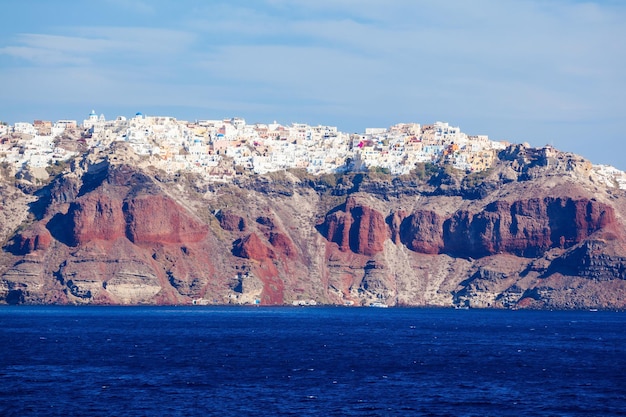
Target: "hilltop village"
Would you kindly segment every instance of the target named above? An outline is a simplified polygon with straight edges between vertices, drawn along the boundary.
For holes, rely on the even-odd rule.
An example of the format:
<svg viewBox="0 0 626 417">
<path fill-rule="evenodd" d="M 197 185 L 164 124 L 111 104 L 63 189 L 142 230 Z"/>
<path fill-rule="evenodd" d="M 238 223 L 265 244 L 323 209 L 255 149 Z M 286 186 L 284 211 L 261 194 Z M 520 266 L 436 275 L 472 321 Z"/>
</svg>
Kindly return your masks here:
<svg viewBox="0 0 626 417">
<path fill-rule="evenodd" d="M 13 125 L 0 124 L 0 164 L 14 174 L 25 178 L 44 179 L 48 177 L 51 167 L 89 150 L 106 150 L 115 142 L 126 142 L 140 158 L 148 159 L 152 165 L 169 173 L 182 172 L 196 172 L 211 180 L 226 181 L 243 172 L 259 174 L 289 169 L 303 169 L 312 175 L 376 169 L 394 175 L 408 174 L 419 163 L 445 164 L 467 173 L 487 170 L 493 163 L 498 152 L 506 148 L 509 143 L 490 140 L 486 135 L 469 135 L 443 121 L 430 124 L 404 123 L 385 128 L 367 128 L 364 133 L 354 134 L 340 132 L 336 127 L 295 123 L 285 127 L 278 123 L 248 125 L 243 118 L 215 120 L 180 121 L 172 117 L 153 117 L 138 113 L 130 118 L 120 116 L 111 121 L 93 111 L 80 124 L 75 120 L 20 122 Z M 594 171 L 611 183 L 625 189 L 626 181 L 622 172 L 612 167 L 594 165 Z M 546 146 L 543 151 L 550 154 L 552 147 Z"/>
<path fill-rule="evenodd" d="M 200 305 L 210 304 L 422 306 L 499 308 L 624 309 L 626 305 L 626 174 L 609 166 L 595 166 L 580 156 L 548 146 L 533 147 L 490 140 L 487 136 L 472 136 L 445 122 L 397 124 L 387 128 L 369 128 L 358 134 L 342 133 L 336 127 L 301 124 L 249 124 L 241 118 L 187 121 L 139 114 L 109 120 L 93 111 L 82 120 L 39 121 L 0 125 L 0 268 L 0 304 Z"/>
</svg>

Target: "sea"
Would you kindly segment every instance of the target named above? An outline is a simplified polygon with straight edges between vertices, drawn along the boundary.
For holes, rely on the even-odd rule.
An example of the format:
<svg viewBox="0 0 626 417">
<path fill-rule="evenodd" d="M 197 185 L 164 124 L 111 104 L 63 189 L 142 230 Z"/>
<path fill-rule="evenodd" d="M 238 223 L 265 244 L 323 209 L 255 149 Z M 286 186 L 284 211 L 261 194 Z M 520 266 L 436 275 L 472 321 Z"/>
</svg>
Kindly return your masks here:
<svg viewBox="0 0 626 417">
<path fill-rule="evenodd" d="M 626 313 L 603 311 L 550 311 L 402 308 L 297 307 L 215 307 L 209 306 L 151 307 L 0 306 L 0 416 L 436 416 L 626 416 Z"/>
</svg>

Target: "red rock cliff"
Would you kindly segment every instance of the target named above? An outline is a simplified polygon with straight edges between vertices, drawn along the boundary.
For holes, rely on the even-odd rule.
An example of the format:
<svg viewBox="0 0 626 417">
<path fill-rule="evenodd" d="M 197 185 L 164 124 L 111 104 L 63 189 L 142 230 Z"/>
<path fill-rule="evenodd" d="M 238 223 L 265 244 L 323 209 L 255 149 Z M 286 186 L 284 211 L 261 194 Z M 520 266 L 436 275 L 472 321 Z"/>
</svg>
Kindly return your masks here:
<svg viewBox="0 0 626 417">
<path fill-rule="evenodd" d="M 79 199 L 71 204 L 67 214 L 73 235 L 71 240 L 77 245 L 93 240 L 113 240 L 125 236 L 126 223 L 122 209 L 122 201 L 118 198 L 95 192 Z"/>
<path fill-rule="evenodd" d="M 349 251 L 370 256 L 383 250 L 384 240 L 391 236 L 396 244 L 403 244 L 413 251 L 426 254 L 448 253 L 456 256 L 477 258 L 504 252 L 526 257 L 536 257 L 553 247 L 568 248 L 582 241 L 597 231 L 616 223 L 614 211 L 611 207 L 594 200 L 545 197 L 512 202 L 496 201 L 487 205 L 482 212 L 474 213 L 464 210 L 458 211 L 447 219 L 430 210 L 417 210 L 407 216 L 403 210 L 389 215 L 389 225 L 385 224 L 382 214 L 373 209 L 358 203 L 352 198 L 348 198 L 344 206 L 327 214 L 325 221 L 317 228 L 329 241 L 337 243 L 341 251 Z"/>
<path fill-rule="evenodd" d="M 33 227 L 22 232 L 17 235 L 14 241 L 13 248 L 13 252 L 17 254 L 27 254 L 39 250 L 45 250 L 49 248 L 52 241 L 52 236 L 48 230 L 40 224 L 35 224 Z"/>
<path fill-rule="evenodd" d="M 136 244 L 149 243 L 184 243 L 198 242 L 206 236 L 208 229 L 206 225 L 197 221 L 187 214 L 179 205 L 169 198 L 161 195 L 144 197 L 132 199 L 124 205 L 126 224 L 127 237 Z"/>
<path fill-rule="evenodd" d="M 114 194 L 108 194 L 96 191 L 86 195 L 71 203 L 66 214 L 58 214 L 49 221 L 48 228 L 57 239 L 72 246 L 77 246 L 95 240 L 113 241 L 125 236 L 134 243 L 160 243 L 165 244 L 200 241 L 207 235 L 208 227 L 194 219 L 179 205 L 168 197 L 161 195 L 149 195 L 131 199 L 125 202 Z"/>
<path fill-rule="evenodd" d="M 615 217 L 613 209 L 605 204 L 593 200 L 583 199 L 577 200 L 547 197 L 542 199 L 532 199 L 513 202 L 497 201 L 486 206 L 484 211 L 473 214 L 461 210 L 443 223 L 444 251 L 459 256 L 481 257 L 504 252 L 526 257 L 538 256 L 553 247 L 568 248 L 580 242 L 595 232 L 615 223 Z"/>
<path fill-rule="evenodd" d="M 441 252 L 444 248 L 444 244 L 442 232 L 444 219 L 433 211 L 419 210 L 414 212 L 400 223 L 400 228 L 399 232 L 400 242 L 404 244 L 410 249 L 417 252 L 428 254 L 436 254 Z"/>
<path fill-rule="evenodd" d="M 318 226 L 318 230 L 330 241 L 338 244 L 341 251 L 346 251 L 350 250 L 356 253 L 370 256 L 380 252 L 384 249 L 384 242 L 389 236 L 389 231 L 383 215 L 379 212 L 369 207 L 357 203 L 355 199 L 349 197 L 345 204 L 339 209 L 328 214 L 324 222 Z"/>
</svg>

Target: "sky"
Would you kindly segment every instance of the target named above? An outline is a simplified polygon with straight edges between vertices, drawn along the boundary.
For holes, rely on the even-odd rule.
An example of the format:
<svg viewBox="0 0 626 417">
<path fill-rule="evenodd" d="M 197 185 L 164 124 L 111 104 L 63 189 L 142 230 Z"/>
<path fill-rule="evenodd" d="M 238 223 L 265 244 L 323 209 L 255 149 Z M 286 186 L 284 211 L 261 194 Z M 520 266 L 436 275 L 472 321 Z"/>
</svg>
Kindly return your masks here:
<svg viewBox="0 0 626 417">
<path fill-rule="evenodd" d="M 110 0 L 88 1 L 62 0 L 22 0 L 3 3 L 3 22 L 0 26 L 0 120 L 13 124 L 20 121 L 72 119 L 83 121 L 92 109 L 109 119 L 141 113 L 188 120 L 242 117 L 249 123 L 304 123 L 336 126 L 343 132 L 364 132 L 366 128 L 413 122 L 425 124 L 442 121 L 461 128 L 462 132 L 539 147 L 548 144 L 562 150 L 576 153 L 596 164 L 609 164 L 626 171 L 626 2 L 619 0 L 251 0 Z"/>
</svg>

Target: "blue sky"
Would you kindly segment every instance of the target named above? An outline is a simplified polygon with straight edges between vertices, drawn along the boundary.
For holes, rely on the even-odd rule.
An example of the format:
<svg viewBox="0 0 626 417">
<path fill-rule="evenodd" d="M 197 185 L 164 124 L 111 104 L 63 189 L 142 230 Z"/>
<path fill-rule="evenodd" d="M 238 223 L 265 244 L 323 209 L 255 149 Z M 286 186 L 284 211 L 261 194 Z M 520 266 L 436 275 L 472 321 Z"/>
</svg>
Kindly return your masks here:
<svg viewBox="0 0 626 417">
<path fill-rule="evenodd" d="M 626 47 L 626 3 L 621 1 L 533 0 L 230 0 L 226 1 L 196 0 L 102 0 L 95 2 L 60 0 L 20 0 L 3 4 L 3 23 L 0 28 L 0 119 L 11 123 L 38 119 L 55 120 L 65 118 L 81 120 L 93 109 L 109 118 L 141 112 L 150 115 L 169 115 L 185 120 L 240 116 L 250 123 L 277 121 L 284 124 L 296 122 L 333 125 L 346 132 L 362 132 L 367 127 L 385 127 L 397 123 L 446 121 L 470 134 L 487 134 L 492 139 L 542 146 L 549 143 L 562 150 L 578 153 L 595 163 L 611 164 L 626 171 Z"/>
</svg>

